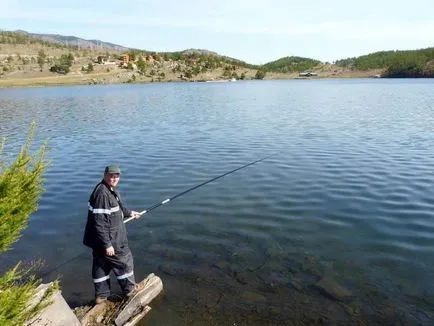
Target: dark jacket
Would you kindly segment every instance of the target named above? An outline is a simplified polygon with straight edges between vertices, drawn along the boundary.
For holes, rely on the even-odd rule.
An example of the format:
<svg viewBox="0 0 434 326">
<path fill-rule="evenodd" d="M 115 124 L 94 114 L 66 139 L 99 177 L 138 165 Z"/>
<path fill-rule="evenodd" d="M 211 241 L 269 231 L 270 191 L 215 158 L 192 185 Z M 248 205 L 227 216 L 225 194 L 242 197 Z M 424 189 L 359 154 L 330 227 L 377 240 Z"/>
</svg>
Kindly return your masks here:
<svg viewBox="0 0 434 326">
<path fill-rule="evenodd" d="M 118 192 L 112 189 L 103 180 L 96 185 L 89 199 L 88 206 L 88 216 L 84 234 L 83 242 L 86 246 L 90 247 L 99 252 L 104 252 L 106 248 L 113 246 L 116 253 L 121 253 L 128 248 L 128 243 L 125 225 L 123 221 L 125 215 L 127 217 L 131 215 L 131 210 L 125 208 Z"/>
</svg>

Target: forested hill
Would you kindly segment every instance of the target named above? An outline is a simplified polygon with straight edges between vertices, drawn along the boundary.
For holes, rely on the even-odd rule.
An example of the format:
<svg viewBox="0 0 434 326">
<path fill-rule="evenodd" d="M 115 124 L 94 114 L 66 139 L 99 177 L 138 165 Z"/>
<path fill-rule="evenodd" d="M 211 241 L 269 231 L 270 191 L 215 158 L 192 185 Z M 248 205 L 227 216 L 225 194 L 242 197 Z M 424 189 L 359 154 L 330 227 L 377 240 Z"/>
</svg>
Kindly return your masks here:
<svg viewBox="0 0 434 326">
<path fill-rule="evenodd" d="M 311 70 L 315 67 L 321 63 L 320 61 L 308 58 L 299 57 L 295 56 L 289 56 L 291 57 L 286 57 L 267 63 L 262 66 L 262 69 L 267 71 L 280 72 L 284 73 L 291 72 L 300 72 L 304 71 Z"/>
<path fill-rule="evenodd" d="M 394 77 L 398 78 L 403 77 L 434 77 L 434 47 L 417 50 L 395 51 L 382 51 L 358 57 L 345 59 L 336 61 L 336 65 L 355 70 L 385 69 L 384 77 Z"/>
<path fill-rule="evenodd" d="M 156 54 L 156 52 L 143 49 L 134 49 L 111 43 L 98 40 L 87 40 L 72 36 L 68 36 L 49 34 L 42 34 L 30 33 L 21 30 L 15 31 L 5 31 L 0 29 L 0 44 L 9 44 L 14 45 L 21 44 L 25 45 L 38 44 L 48 48 L 57 48 L 68 49 L 71 51 L 83 51 L 99 53 L 129 53 L 133 55 L 144 54 Z M 218 54 L 212 51 L 200 49 L 187 49 L 182 51 L 166 52 L 158 52 L 158 55 L 162 57 L 166 60 L 179 60 L 187 58 L 192 59 L 197 58 L 211 62 L 211 66 L 216 62 L 222 62 L 226 64 L 253 69 L 258 69 L 258 66 L 247 63 L 241 60 Z"/>
<path fill-rule="evenodd" d="M 96 50 L 117 51 L 126 51 L 130 50 L 129 48 L 119 45 L 111 43 L 98 40 L 88 40 L 84 39 L 74 36 L 67 36 L 55 34 L 30 33 L 22 30 L 18 30 L 10 33 L 16 37 L 19 37 L 20 35 L 25 38 L 28 38 L 37 40 L 41 40 L 51 44 L 58 44 L 62 46 L 69 47 L 84 49 Z"/>
</svg>

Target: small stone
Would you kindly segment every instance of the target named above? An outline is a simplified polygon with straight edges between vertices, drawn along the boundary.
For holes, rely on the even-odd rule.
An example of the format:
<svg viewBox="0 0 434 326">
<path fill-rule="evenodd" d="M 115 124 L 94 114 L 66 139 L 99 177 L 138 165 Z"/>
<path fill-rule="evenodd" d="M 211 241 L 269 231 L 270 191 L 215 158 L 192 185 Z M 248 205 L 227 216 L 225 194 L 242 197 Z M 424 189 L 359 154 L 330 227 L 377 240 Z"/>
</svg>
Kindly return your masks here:
<svg viewBox="0 0 434 326">
<path fill-rule="evenodd" d="M 320 290 L 333 298 L 337 300 L 342 301 L 348 297 L 352 296 L 352 294 L 345 288 L 330 278 L 324 277 L 319 281 L 315 284 Z"/>
<path fill-rule="evenodd" d="M 290 285 L 292 286 L 299 291 L 303 290 L 301 289 L 303 288 L 299 279 L 294 279 L 290 281 Z"/>
<path fill-rule="evenodd" d="M 211 266 L 218 268 L 219 269 L 225 269 L 228 265 L 227 261 L 223 260 L 221 260 Z"/>
<path fill-rule="evenodd" d="M 345 306 L 344 308 L 347 313 L 347 314 L 352 315 L 353 315 L 354 311 L 350 306 Z"/>
<path fill-rule="evenodd" d="M 162 265 L 159 267 L 159 271 L 160 270 L 164 273 L 171 276 L 175 276 L 177 273 L 176 269 L 168 265 Z"/>
</svg>

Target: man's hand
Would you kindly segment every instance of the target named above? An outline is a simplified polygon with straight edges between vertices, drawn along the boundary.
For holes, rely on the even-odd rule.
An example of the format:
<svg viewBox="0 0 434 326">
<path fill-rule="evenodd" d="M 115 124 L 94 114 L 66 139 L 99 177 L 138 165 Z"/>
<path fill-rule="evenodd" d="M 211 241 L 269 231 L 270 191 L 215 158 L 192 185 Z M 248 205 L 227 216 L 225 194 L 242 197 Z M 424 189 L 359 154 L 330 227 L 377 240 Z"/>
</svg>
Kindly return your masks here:
<svg viewBox="0 0 434 326">
<path fill-rule="evenodd" d="M 140 218 L 141 214 L 140 213 L 135 211 L 131 211 L 131 216 L 137 219 Z"/>
<path fill-rule="evenodd" d="M 113 256 L 115 254 L 115 250 L 114 250 L 113 246 L 111 246 L 107 248 L 106 249 L 105 251 L 107 256 Z"/>
</svg>

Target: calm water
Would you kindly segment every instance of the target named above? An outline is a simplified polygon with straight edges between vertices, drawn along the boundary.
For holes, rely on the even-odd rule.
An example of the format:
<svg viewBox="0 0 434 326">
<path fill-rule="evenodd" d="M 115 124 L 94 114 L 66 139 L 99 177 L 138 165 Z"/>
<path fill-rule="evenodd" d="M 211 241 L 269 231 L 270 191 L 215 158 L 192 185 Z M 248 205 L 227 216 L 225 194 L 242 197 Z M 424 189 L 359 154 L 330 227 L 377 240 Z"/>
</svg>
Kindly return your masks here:
<svg viewBox="0 0 434 326">
<path fill-rule="evenodd" d="M 46 276 L 46 282 L 60 275 L 64 297 L 74 307 L 94 299 L 90 275 L 91 256 L 81 244 L 89 194 L 100 179 L 105 165 L 117 162 L 124 169 L 119 188 L 128 207 L 142 210 L 197 184 L 273 153 L 273 157 L 229 175 L 183 196 L 128 224 L 129 240 L 135 259 L 137 280 L 152 272 L 161 277 L 165 288 L 164 295 L 155 304 L 147 325 L 385 325 L 431 325 L 434 317 L 434 80 L 300 80 L 295 81 L 251 81 L 232 83 L 187 83 L 19 89 L 0 90 L 0 135 L 8 135 L 7 153 L 16 153 L 25 138 L 28 126 L 33 119 L 37 124 L 36 146 L 48 137 L 52 163 L 46 174 L 46 189 L 37 212 L 31 216 L 29 226 L 11 251 L 0 257 L 2 271 L 18 260 L 46 259 L 45 272 L 82 253 L 79 257 Z M 345 297 L 335 294 L 346 290 Z M 114 281 L 113 291 L 120 292 Z"/>
</svg>

